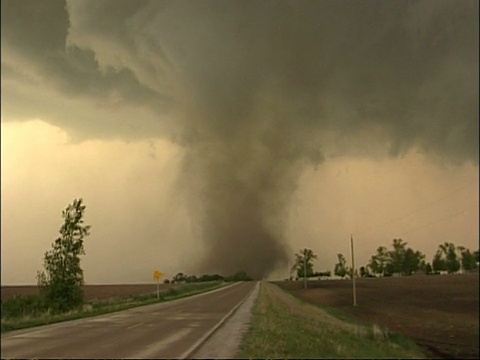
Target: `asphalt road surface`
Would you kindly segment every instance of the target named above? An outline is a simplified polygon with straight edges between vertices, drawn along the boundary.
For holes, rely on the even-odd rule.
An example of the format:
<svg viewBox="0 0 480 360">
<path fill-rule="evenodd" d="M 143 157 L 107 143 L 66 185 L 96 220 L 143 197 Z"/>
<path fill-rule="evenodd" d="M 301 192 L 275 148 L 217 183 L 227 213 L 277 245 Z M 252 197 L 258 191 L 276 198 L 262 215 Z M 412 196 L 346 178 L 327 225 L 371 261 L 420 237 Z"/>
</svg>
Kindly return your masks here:
<svg viewBox="0 0 480 360">
<path fill-rule="evenodd" d="M 232 285 L 206 293 L 178 300 L 135 308 L 120 312 L 23 330 L 9 332 L 1 335 L 1 359 L 19 358 L 118 358 L 186 358 L 193 355 L 220 324 L 233 313 L 236 308 L 253 293 L 256 282 L 246 282 Z"/>
</svg>

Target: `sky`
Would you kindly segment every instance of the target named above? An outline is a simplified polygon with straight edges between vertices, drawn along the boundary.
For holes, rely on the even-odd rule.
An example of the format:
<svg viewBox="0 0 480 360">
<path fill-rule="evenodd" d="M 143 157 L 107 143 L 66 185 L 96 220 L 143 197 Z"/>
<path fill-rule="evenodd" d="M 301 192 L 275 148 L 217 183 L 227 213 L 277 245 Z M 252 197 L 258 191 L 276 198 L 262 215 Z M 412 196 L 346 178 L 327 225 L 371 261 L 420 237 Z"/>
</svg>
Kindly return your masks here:
<svg viewBox="0 0 480 360">
<path fill-rule="evenodd" d="M 479 30 L 477 1 L 230 1 L 2 0 L 1 29 L 1 284 L 35 284 L 44 254 L 58 235 L 62 209 L 76 198 L 84 198 L 86 223 L 92 226 L 81 262 L 87 284 L 144 283 L 153 281 L 153 270 L 159 270 L 169 278 L 179 272 L 190 274 L 219 273 L 226 275 L 242 270 L 256 277 L 286 278 L 298 250 L 310 247 L 317 255 L 315 270 L 332 270 L 339 252 L 350 258 L 350 237 L 353 233 L 357 266 L 365 265 L 380 245 L 390 247 L 394 238 L 402 238 L 411 247 L 424 253 L 430 262 L 440 243 L 451 242 L 476 250 L 479 242 L 478 99 Z"/>
</svg>

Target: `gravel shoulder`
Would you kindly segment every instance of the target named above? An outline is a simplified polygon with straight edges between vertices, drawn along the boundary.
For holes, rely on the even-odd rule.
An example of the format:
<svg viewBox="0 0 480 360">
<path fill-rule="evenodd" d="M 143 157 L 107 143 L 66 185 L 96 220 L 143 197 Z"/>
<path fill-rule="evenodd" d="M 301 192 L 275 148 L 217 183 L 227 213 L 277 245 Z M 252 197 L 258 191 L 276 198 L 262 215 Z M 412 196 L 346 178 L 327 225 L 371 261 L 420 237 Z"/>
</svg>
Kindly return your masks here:
<svg viewBox="0 0 480 360">
<path fill-rule="evenodd" d="M 191 357 L 197 359 L 231 359 L 235 358 L 239 351 L 240 345 L 249 328 L 252 316 L 252 310 L 259 293 L 260 282 L 257 282 L 254 288 L 241 304 L 209 338 L 199 348 Z"/>
</svg>

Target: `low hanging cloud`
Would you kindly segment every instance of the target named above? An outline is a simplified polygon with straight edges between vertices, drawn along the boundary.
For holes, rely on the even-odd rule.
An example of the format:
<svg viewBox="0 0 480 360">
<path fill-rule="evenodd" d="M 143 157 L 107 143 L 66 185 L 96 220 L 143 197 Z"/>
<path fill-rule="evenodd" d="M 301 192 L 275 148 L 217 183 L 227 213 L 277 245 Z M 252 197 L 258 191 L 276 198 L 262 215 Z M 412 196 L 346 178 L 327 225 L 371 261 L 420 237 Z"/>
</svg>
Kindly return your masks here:
<svg viewBox="0 0 480 360">
<path fill-rule="evenodd" d="M 186 194 L 192 218 L 200 225 L 202 240 L 208 252 L 200 265 L 202 269 L 229 272 L 244 269 L 256 276 L 263 276 L 287 259 L 283 223 L 300 175 L 305 167 L 318 165 L 331 156 L 401 156 L 414 147 L 445 161 L 478 163 L 478 1 L 406 1 L 400 2 L 352 1 L 201 1 L 33 1 L 2 1 L 2 118 L 19 120 L 38 116 L 67 130 L 76 139 L 113 137 L 129 140 L 155 137 L 168 139 L 183 146 L 185 154 L 178 191 Z"/>
</svg>

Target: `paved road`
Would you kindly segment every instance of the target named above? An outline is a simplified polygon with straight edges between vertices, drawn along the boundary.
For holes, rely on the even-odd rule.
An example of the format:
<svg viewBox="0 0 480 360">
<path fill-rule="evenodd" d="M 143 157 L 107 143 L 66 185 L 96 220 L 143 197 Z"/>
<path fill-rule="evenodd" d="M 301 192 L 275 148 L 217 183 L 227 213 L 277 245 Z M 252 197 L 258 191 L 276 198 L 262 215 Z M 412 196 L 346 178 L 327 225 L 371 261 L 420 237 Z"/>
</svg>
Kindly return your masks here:
<svg viewBox="0 0 480 360">
<path fill-rule="evenodd" d="M 237 284 L 199 295 L 174 301 L 146 306 L 106 315 L 6 333 L 1 336 L 1 358 L 8 358 L 133 358 L 182 358 L 192 354 L 192 351 L 207 334 L 234 308 L 251 293 L 255 286 L 255 282 L 237 283 Z"/>
</svg>

